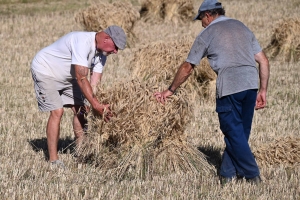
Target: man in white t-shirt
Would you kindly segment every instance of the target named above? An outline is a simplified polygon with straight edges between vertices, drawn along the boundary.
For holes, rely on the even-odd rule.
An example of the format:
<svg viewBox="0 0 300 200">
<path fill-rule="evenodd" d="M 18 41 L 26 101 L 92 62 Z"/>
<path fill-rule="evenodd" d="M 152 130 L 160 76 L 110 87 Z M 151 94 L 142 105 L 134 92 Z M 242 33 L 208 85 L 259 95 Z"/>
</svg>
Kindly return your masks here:
<svg viewBox="0 0 300 200">
<path fill-rule="evenodd" d="M 73 125 L 75 137 L 79 142 L 82 137 L 84 132 L 83 130 L 86 123 L 85 115 L 86 111 L 85 101 L 87 100 L 94 111 L 103 116 L 105 121 L 109 120 L 112 114 L 108 104 L 101 104 L 93 94 L 93 90 L 100 81 L 102 76 L 102 71 L 106 61 L 106 57 L 111 54 L 116 54 L 119 49 L 124 50 L 126 43 L 126 36 L 124 30 L 118 26 L 111 26 L 103 31 L 97 32 L 71 32 L 65 35 L 52 44 L 39 51 L 34 58 L 31 65 L 31 69 L 38 106 L 41 111 L 50 111 L 50 115 L 48 120 L 46 134 L 47 132 L 47 142 L 49 154 L 49 161 L 54 164 L 60 165 L 64 167 L 63 163 L 58 159 L 58 144 L 60 128 L 60 122 L 64 111 L 63 107 L 71 108 L 74 113 Z M 90 80 L 87 79 L 90 71 Z"/>
</svg>

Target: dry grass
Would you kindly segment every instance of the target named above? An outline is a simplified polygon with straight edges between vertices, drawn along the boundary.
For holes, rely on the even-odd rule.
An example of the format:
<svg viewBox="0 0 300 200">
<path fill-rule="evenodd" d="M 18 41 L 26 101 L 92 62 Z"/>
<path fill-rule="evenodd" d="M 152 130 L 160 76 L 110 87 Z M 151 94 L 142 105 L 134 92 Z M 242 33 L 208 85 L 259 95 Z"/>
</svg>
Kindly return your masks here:
<svg viewBox="0 0 300 200">
<path fill-rule="evenodd" d="M 122 181 L 104 178 L 105 172 L 92 165 L 79 163 L 72 155 L 68 146 L 73 142 L 72 112 L 67 109 L 61 123 L 61 137 L 59 143 L 60 158 L 64 161 L 68 169 L 63 172 L 50 169 L 45 159 L 47 154 L 45 129 L 49 113 L 40 113 L 37 108 L 29 67 L 31 60 L 38 50 L 54 41 L 64 34 L 70 31 L 84 29 L 74 22 L 74 12 L 62 12 L 62 9 L 76 5 L 82 8 L 91 1 L 72 2 L 68 0 L 61 0 L 56 3 L 51 1 L 37 3 L 0 5 L 1 12 L 8 10 L 0 19 L 0 48 L 1 52 L 0 59 L 2 66 L 0 70 L 0 93 L 1 97 L 0 114 L 0 139 L 1 143 L 0 154 L 0 189 L 1 199 L 225 199 L 299 199 L 300 169 L 296 164 L 290 165 L 282 158 L 279 163 L 263 163 L 259 160 L 262 178 L 264 182 L 261 186 L 255 187 L 244 182 L 230 184 L 224 187 L 219 184 L 217 176 L 211 174 L 177 173 L 166 173 L 162 175 L 154 176 L 150 179 L 130 179 L 125 177 Z M 299 84 L 300 80 L 299 61 L 289 63 L 271 60 L 271 76 L 268 94 L 268 105 L 266 109 L 255 112 L 250 142 L 253 152 L 262 148 L 271 150 L 278 139 L 290 138 L 300 138 L 300 93 Z M 133 79 L 129 66 L 137 50 L 155 41 L 160 40 L 169 43 L 185 36 L 193 38 L 202 30 L 200 22 L 187 23 L 176 27 L 167 23 L 158 23 L 150 25 L 143 21 L 137 21 L 133 29 L 139 41 L 134 48 L 128 48 L 109 58 L 104 73 L 102 85 L 106 92 L 114 87 L 115 83 L 125 82 Z M 269 45 L 275 25 L 283 19 L 299 17 L 299 1 L 295 0 L 287 1 L 257 1 L 223 0 L 224 5 L 228 16 L 234 17 L 244 22 L 257 36 L 263 48 Z M 223 135 L 220 131 L 214 101 L 204 101 L 187 98 L 188 103 L 196 105 L 191 110 L 190 122 L 185 127 L 185 133 L 188 144 L 197 147 L 217 169 L 220 163 L 220 156 L 224 147 Z M 297 145 L 285 153 L 288 155 L 299 150 Z M 201 2 L 197 2 L 193 7 L 198 8 Z M 42 10 L 53 6 L 57 9 Z M 39 8 L 33 10 L 35 4 Z M 22 12 L 15 11 L 22 8 Z"/>
<path fill-rule="evenodd" d="M 292 137 L 290 136 L 286 138 L 276 138 L 274 142 L 266 144 L 259 148 L 255 150 L 254 154 L 257 159 L 261 165 L 269 165 L 280 164 L 284 164 L 292 166 L 300 164 L 300 139 L 296 137 Z"/>
<path fill-rule="evenodd" d="M 272 36 L 270 44 L 265 48 L 266 53 L 267 53 L 270 58 L 275 58 L 282 61 L 299 61 L 300 59 L 300 19 L 286 19 L 279 23 L 278 23 L 276 27 Z"/>
<path fill-rule="evenodd" d="M 169 85 L 172 83 L 174 76 L 178 69 L 178 68 L 183 62 L 187 58 L 189 50 L 191 47 L 194 39 L 188 38 L 182 38 L 174 41 L 168 42 L 163 41 L 153 42 L 139 49 L 135 50 L 133 57 L 134 57 L 129 66 L 130 70 L 132 70 L 132 76 L 140 80 L 145 81 L 163 83 Z M 187 90 L 188 95 L 192 98 L 212 99 L 215 95 L 215 85 L 216 75 L 211 68 L 206 58 L 201 61 L 200 66 L 196 66 L 190 78 L 181 86 Z"/>
<path fill-rule="evenodd" d="M 158 104 L 155 99 L 153 93 L 166 87 L 166 85 L 158 86 L 157 82 L 151 82 L 143 83 L 136 81 L 132 81 L 124 83 L 119 83 L 106 92 L 104 88 L 100 88 L 97 97 L 100 102 L 111 105 L 114 115 L 110 123 L 105 123 L 100 116 L 94 115 L 90 117 L 90 129 L 85 141 L 78 150 L 77 152 L 82 160 L 99 166 L 99 170 L 108 171 L 108 175 L 120 179 L 124 177 L 129 177 L 149 179 L 157 175 L 162 175 L 172 173 L 186 173 L 190 172 L 195 174 L 212 171 L 213 169 L 206 160 L 204 155 L 187 142 L 187 137 L 184 131 L 191 116 L 191 111 L 187 102 L 187 92 L 183 89 L 179 89 L 177 93 L 164 105 Z"/>
<path fill-rule="evenodd" d="M 89 7 L 77 13 L 75 17 L 75 21 L 79 23 L 83 26 L 86 31 L 93 31 L 97 32 L 105 29 L 111 25 L 117 25 L 123 28 L 129 39 L 128 38 L 130 47 L 134 44 L 134 35 L 132 32 L 135 22 L 139 19 L 140 15 L 137 9 L 128 1 L 116 1 L 111 3 L 107 2 L 99 2 L 95 3 Z"/>
<path fill-rule="evenodd" d="M 172 22 L 176 24 L 180 23 L 181 24 L 185 22 L 190 20 L 194 15 L 194 8 L 193 1 L 191 0 L 144 0 L 141 5 L 141 12 L 140 10 L 142 20 L 152 23 L 167 22 Z"/>
</svg>

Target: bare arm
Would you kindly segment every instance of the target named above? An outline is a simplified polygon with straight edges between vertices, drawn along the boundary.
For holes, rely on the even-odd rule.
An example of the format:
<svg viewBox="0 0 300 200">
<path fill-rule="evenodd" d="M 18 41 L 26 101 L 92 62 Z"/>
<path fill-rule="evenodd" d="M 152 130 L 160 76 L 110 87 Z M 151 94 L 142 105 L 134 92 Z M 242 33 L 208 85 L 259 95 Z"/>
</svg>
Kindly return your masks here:
<svg viewBox="0 0 300 200">
<path fill-rule="evenodd" d="M 183 83 L 185 82 L 192 72 L 194 66 L 191 64 L 187 62 L 184 62 L 179 68 L 171 85 L 171 90 L 174 91 Z M 159 102 L 164 103 L 167 97 L 172 95 L 174 93 L 169 90 L 168 89 L 162 92 L 157 92 L 154 94 L 157 100 L 157 101 L 161 101 Z"/>
<path fill-rule="evenodd" d="M 85 67 L 77 65 L 73 65 L 71 66 L 75 68 L 75 74 L 77 81 L 78 84 L 81 90 L 85 97 L 90 103 L 93 109 L 97 111 L 99 114 L 103 115 L 105 110 L 109 113 L 108 114 L 105 119 L 108 120 L 111 115 L 111 112 L 109 108 L 109 105 L 104 105 L 99 103 L 96 97 L 93 93 L 91 85 L 87 78 L 89 70 L 87 67 Z"/>
<path fill-rule="evenodd" d="M 92 89 L 94 93 L 95 95 L 96 93 L 96 88 L 97 84 L 101 82 L 102 74 L 103 73 L 93 72 L 92 71 L 90 78 L 90 82 Z"/>
<path fill-rule="evenodd" d="M 261 109 L 265 107 L 266 105 L 266 95 L 268 87 L 268 83 L 270 72 L 269 66 L 269 62 L 264 52 L 260 52 L 256 54 L 255 55 L 255 59 L 256 61 L 259 65 L 259 70 L 260 86 L 259 91 L 257 96 L 256 105 L 255 109 Z"/>
</svg>

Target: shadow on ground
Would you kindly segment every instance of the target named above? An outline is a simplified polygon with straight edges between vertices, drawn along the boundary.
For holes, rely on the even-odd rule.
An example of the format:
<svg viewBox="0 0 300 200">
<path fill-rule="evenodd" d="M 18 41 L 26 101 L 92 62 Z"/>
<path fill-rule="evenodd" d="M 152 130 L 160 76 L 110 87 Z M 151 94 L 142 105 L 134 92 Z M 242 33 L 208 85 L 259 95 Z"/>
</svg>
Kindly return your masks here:
<svg viewBox="0 0 300 200">
<path fill-rule="evenodd" d="M 198 150 L 206 156 L 207 156 L 207 161 L 217 169 L 217 174 L 219 174 L 219 170 L 222 158 L 221 153 L 223 150 L 219 148 L 217 148 L 210 146 L 201 146 L 196 148 L 198 149 Z"/>
<path fill-rule="evenodd" d="M 45 161 L 49 159 L 49 156 L 47 144 L 47 138 L 44 137 L 44 138 L 35 139 L 31 140 L 27 140 L 27 141 L 31 146 L 34 151 L 37 152 L 43 151 L 45 157 Z M 60 138 L 58 144 L 58 150 L 60 154 L 63 154 L 72 153 L 74 150 L 75 143 L 73 138 L 69 137 L 65 137 L 67 138 Z"/>
</svg>

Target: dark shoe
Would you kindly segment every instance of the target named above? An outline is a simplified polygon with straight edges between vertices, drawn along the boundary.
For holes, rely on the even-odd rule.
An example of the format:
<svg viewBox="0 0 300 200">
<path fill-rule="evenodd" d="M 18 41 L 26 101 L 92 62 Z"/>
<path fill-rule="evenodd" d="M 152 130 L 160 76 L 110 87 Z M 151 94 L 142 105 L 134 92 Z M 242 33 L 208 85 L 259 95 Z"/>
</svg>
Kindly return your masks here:
<svg viewBox="0 0 300 200">
<path fill-rule="evenodd" d="M 259 185 L 261 182 L 262 184 L 262 178 L 261 180 L 260 176 L 256 176 L 256 177 L 248 179 L 246 179 L 247 182 L 252 184 Z"/>
<path fill-rule="evenodd" d="M 230 177 L 228 177 L 220 176 L 220 179 L 221 185 L 225 185 L 226 184 L 234 181 L 235 179 L 236 181 L 236 176 Z"/>
</svg>

